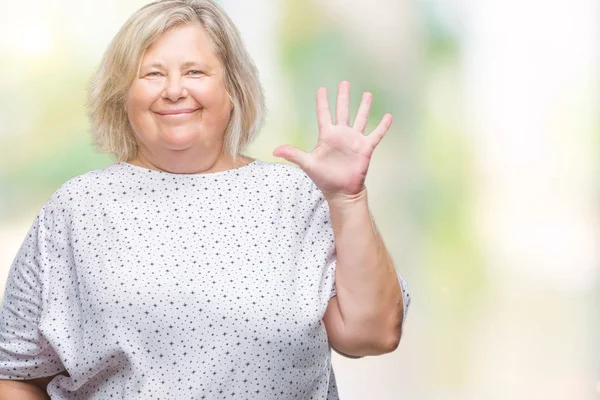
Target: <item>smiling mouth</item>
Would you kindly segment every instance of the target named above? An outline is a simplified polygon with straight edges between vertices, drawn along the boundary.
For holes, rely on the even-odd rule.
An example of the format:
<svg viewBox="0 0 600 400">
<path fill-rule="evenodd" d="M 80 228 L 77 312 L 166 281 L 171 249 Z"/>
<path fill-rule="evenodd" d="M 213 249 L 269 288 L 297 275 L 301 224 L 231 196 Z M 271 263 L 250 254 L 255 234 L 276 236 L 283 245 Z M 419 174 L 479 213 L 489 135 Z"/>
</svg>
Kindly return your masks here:
<svg viewBox="0 0 600 400">
<path fill-rule="evenodd" d="M 191 111 L 187 111 L 171 113 L 155 113 L 157 114 L 164 117 L 176 117 L 190 115 L 196 112 L 201 110 L 201 108 Z"/>
</svg>

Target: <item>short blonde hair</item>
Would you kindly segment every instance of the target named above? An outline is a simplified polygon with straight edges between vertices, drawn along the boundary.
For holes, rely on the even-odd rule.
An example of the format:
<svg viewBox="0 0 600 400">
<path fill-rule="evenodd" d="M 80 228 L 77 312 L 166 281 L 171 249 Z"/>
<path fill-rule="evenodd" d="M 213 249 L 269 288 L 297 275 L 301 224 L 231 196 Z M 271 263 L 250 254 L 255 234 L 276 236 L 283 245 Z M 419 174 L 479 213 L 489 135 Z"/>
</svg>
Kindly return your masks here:
<svg viewBox="0 0 600 400">
<path fill-rule="evenodd" d="M 93 144 L 99 152 L 114 153 L 118 161 L 129 161 L 137 156 L 137 143 L 125 107 L 130 86 L 137 76 L 138 65 L 145 51 L 166 31 L 180 25 L 200 22 L 211 40 L 215 52 L 223 67 L 225 89 L 229 93 L 233 106 L 224 138 L 224 152 L 236 160 L 240 153 L 256 136 L 264 123 L 267 110 L 264 95 L 257 68 L 245 47 L 238 30 L 224 10 L 212 0 L 162 0 L 153 2 L 141 8 L 128 19 L 110 43 L 97 70 L 90 81 L 87 108 L 92 127 Z"/>
</svg>

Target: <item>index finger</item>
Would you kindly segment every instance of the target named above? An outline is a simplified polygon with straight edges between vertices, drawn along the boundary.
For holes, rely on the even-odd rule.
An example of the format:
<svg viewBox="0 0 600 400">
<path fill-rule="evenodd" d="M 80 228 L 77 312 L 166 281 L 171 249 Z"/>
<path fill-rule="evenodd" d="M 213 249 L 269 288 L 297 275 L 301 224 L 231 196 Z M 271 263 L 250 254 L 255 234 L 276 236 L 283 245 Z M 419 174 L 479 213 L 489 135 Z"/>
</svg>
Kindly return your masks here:
<svg viewBox="0 0 600 400">
<path fill-rule="evenodd" d="M 329 106 L 327 89 L 324 87 L 320 87 L 317 91 L 317 99 L 316 97 L 317 105 L 317 117 L 319 129 L 320 130 L 323 128 L 332 124 L 332 120 Z"/>
</svg>

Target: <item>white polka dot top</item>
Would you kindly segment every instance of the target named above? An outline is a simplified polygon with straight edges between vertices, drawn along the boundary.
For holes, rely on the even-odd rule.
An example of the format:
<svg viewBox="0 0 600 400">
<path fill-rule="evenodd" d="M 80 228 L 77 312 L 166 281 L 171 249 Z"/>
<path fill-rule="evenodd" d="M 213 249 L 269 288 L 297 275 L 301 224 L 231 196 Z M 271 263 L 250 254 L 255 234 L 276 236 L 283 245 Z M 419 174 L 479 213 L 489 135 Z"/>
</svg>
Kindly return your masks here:
<svg viewBox="0 0 600 400">
<path fill-rule="evenodd" d="M 319 399 L 332 400 L 339 399 L 323 317 L 330 298 L 335 295 L 335 273 L 336 257 L 328 205 L 319 189 L 297 165 L 264 162 L 258 159 L 239 168 L 208 174 L 173 174 L 121 162 L 74 177 L 63 184 L 41 208 L 10 268 L 0 315 L 0 379 L 33 379 L 67 371 L 70 376 L 58 375 L 48 384 L 47 391 L 52 400 L 81 399 Z M 405 292 L 405 316 L 410 301 L 404 280 L 399 276 Z"/>
</svg>

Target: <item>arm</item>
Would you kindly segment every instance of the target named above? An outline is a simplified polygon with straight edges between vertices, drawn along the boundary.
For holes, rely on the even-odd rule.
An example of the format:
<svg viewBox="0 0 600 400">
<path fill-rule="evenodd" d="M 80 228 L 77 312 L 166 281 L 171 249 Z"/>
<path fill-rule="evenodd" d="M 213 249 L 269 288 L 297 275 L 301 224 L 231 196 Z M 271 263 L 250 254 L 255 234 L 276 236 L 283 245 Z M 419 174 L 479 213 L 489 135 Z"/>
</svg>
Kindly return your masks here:
<svg viewBox="0 0 600 400">
<path fill-rule="evenodd" d="M 342 80 L 338 88 L 335 125 L 331 116 L 326 88 L 320 87 L 317 92 L 317 111 L 319 135 L 315 149 L 310 154 L 290 145 L 279 146 L 272 154 L 277 157 L 282 157 L 300 167 L 324 196 L 329 207 L 336 255 L 335 275 L 337 300 L 330 300 L 324 316 L 324 321 L 330 345 L 344 354 L 354 356 L 375 355 L 393 351 L 399 344 L 405 311 L 409 302 L 408 293 L 403 290 L 392 261 L 376 228 L 368 208 L 365 180 L 373 151 L 391 126 L 392 114 L 386 114 L 377 127 L 368 135 L 364 135 L 373 94 L 364 93 L 353 127 L 349 126 L 349 111 L 350 83 Z"/>
<path fill-rule="evenodd" d="M 50 400 L 46 390 L 48 384 L 55 376 L 60 375 L 70 376 L 67 371 L 51 376 L 25 380 L 9 379 L 0 380 L 0 400 Z"/>
<path fill-rule="evenodd" d="M 16 380 L 0 380 L 0 400 L 50 400 L 50 398 L 45 390 L 30 381 Z"/>
<path fill-rule="evenodd" d="M 367 204 L 366 188 L 353 198 L 342 202 L 328 199 L 337 256 L 336 277 L 336 289 L 337 295 L 331 298 L 324 319 L 331 346 L 342 355 L 351 356 L 377 355 L 391 352 L 397 348 L 401 336 L 403 316 L 403 300 L 402 289 L 393 263 L 376 228 Z"/>
</svg>

